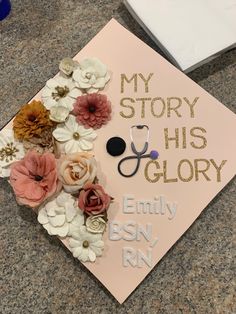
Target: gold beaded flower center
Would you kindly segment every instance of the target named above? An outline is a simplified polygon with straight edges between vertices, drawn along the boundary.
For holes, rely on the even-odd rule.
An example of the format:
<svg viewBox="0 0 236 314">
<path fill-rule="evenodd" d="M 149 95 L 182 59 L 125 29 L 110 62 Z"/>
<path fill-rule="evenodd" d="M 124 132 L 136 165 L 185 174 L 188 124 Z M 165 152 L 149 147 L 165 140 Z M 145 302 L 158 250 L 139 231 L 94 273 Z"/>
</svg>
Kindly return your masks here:
<svg viewBox="0 0 236 314">
<path fill-rule="evenodd" d="M 20 151 L 14 146 L 13 142 L 10 143 L 8 143 L 5 147 L 0 150 L 0 159 L 1 161 L 5 160 L 7 162 L 12 161 L 14 156 L 15 157 L 16 157 L 16 153 Z"/>
<path fill-rule="evenodd" d="M 55 99 L 57 101 L 61 98 L 65 97 L 69 92 L 69 88 L 67 86 L 61 87 L 62 86 L 58 86 L 56 87 L 55 88 L 56 92 L 53 92 L 52 95 L 53 99 Z"/>
<path fill-rule="evenodd" d="M 89 246 L 89 242 L 86 240 L 82 242 L 84 243 L 82 244 L 84 248 L 88 248 Z"/>
<path fill-rule="evenodd" d="M 73 134 L 73 138 L 76 140 L 78 140 L 80 138 L 80 134 L 78 132 L 74 132 Z"/>
</svg>

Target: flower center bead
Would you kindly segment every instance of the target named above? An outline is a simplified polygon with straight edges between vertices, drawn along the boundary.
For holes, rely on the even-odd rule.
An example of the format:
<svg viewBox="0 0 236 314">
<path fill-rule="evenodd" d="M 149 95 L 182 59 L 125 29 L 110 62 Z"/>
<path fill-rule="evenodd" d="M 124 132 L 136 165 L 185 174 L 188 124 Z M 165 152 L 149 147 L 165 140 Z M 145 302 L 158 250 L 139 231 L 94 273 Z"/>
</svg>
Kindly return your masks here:
<svg viewBox="0 0 236 314">
<path fill-rule="evenodd" d="M 88 109 L 90 113 L 94 113 L 96 111 L 96 107 L 93 105 L 89 105 Z"/>
<path fill-rule="evenodd" d="M 78 132 L 74 132 L 76 133 L 73 133 L 73 137 L 76 141 L 77 140 L 80 138 L 80 134 Z"/>
<path fill-rule="evenodd" d="M 88 248 L 89 246 L 89 242 L 86 240 L 85 240 L 82 245 L 83 245 L 84 248 Z"/>
<path fill-rule="evenodd" d="M 14 158 L 12 157 L 16 157 L 16 153 L 20 151 L 14 146 L 12 142 L 6 145 L 6 147 L 5 147 L 0 150 L 0 159 L 2 162 L 5 158 L 6 162 L 8 162 Z"/>
<path fill-rule="evenodd" d="M 35 181 L 40 181 L 44 178 L 42 176 L 36 175 L 35 176 Z"/>
<path fill-rule="evenodd" d="M 62 86 L 59 86 L 55 87 L 56 92 L 53 92 L 52 95 L 53 99 L 58 100 L 61 98 L 65 97 L 69 92 L 69 88 L 67 86 L 61 87 Z"/>
</svg>

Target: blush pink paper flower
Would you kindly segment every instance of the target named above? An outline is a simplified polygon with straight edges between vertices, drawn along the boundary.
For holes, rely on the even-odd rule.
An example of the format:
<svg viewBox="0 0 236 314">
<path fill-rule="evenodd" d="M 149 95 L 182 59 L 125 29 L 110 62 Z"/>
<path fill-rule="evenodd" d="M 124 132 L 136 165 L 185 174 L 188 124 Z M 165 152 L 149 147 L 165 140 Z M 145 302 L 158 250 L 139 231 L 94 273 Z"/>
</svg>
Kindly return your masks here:
<svg viewBox="0 0 236 314">
<path fill-rule="evenodd" d="M 78 97 L 74 105 L 74 109 L 72 112 L 76 117 L 76 121 L 81 124 L 86 128 L 90 128 L 97 129 L 101 128 L 103 124 L 104 126 L 111 118 L 111 102 L 107 99 L 106 95 L 94 93 L 93 94 L 89 94 Z"/>
<path fill-rule="evenodd" d="M 29 206 L 33 208 L 38 206 L 44 201 L 48 198 L 52 196 L 58 189 L 57 167 L 55 158 L 53 154 L 49 153 L 40 154 L 34 151 L 29 151 L 25 157 L 21 160 L 14 163 L 11 167 L 10 182 L 12 186 L 19 204 Z"/>
<path fill-rule="evenodd" d="M 80 192 L 78 200 L 78 204 L 80 209 L 88 215 L 96 215 L 100 214 L 104 212 L 108 209 L 109 206 L 111 201 L 111 197 L 107 194 L 105 192 L 103 188 L 98 184 L 87 183 Z"/>
</svg>

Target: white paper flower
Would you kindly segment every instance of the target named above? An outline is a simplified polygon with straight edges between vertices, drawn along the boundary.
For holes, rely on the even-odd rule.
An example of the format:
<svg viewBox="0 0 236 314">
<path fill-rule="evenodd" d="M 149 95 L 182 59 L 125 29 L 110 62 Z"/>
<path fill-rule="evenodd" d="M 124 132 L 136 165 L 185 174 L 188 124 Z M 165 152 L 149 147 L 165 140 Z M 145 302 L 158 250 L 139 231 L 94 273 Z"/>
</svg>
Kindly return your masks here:
<svg viewBox="0 0 236 314">
<path fill-rule="evenodd" d="M 104 233 L 104 232 L 106 228 L 106 222 L 103 215 L 98 215 L 96 216 L 89 216 L 86 220 L 86 226 L 88 231 L 92 233 Z"/>
<path fill-rule="evenodd" d="M 59 75 L 54 78 L 48 80 L 45 86 L 42 91 L 41 97 L 44 104 L 47 109 L 49 110 L 54 106 L 61 106 L 65 107 L 71 111 L 76 98 L 82 94 L 80 90 L 75 85 L 75 84 L 71 78 L 65 78 Z"/>
<path fill-rule="evenodd" d="M 15 140 L 13 130 L 11 129 L 5 129 L 0 132 L 0 177 L 9 177 L 10 173 L 10 165 L 14 162 L 23 158 L 25 154 L 24 155 L 24 151 L 23 144 Z"/>
<path fill-rule="evenodd" d="M 50 112 L 49 119 L 53 121 L 59 123 L 65 122 L 66 118 L 68 117 L 69 113 L 70 112 L 68 108 L 61 106 L 54 106 L 50 108 Z"/>
<path fill-rule="evenodd" d="M 58 125 L 56 129 L 53 131 L 53 135 L 57 141 L 65 143 L 64 149 L 66 154 L 92 150 L 93 148 L 93 142 L 97 136 L 96 132 L 91 128 L 87 129 L 80 125 L 76 122 L 76 118 L 72 115 L 69 115 L 69 116 L 66 122 L 62 125 Z"/>
<path fill-rule="evenodd" d="M 73 254 L 73 256 L 83 262 L 87 262 L 88 261 L 93 262 L 95 261 L 97 256 L 101 256 L 104 248 L 104 243 L 102 240 L 102 234 L 94 234 L 87 231 L 85 226 L 81 226 L 77 231 L 72 233 L 72 237 L 69 240 L 69 245 Z"/>
<path fill-rule="evenodd" d="M 78 229 L 84 224 L 84 217 L 82 211 L 78 208 L 76 199 L 69 194 L 62 191 L 56 198 L 49 202 L 39 210 L 38 218 L 38 222 L 43 225 L 43 226 L 47 231 L 50 235 L 57 235 L 63 237 L 69 236 Z"/>
<path fill-rule="evenodd" d="M 110 79 L 110 76 L 107 70 L 107 66 L 102 63 L 99 59 L 95 58 L 88 58 L 79 62 L 79 67 L 73 71 L 73 78 L 75 82 L 76 86 L 82 89 L 85 89 L 87 93 L 91 93 L 96 92 L 99 90 L 103 89 L 106 84 Z"/>
<path fill-rule="evenodd" d="M 74 59 L 69 58 L 66 58 L 62 59 L 59 65 L 59 68 L 61 72 L 68 76 L 69 76 L 73 73 L 74 69 L 78 67 L 78 62 L 73 60 Z"/>
</svg>

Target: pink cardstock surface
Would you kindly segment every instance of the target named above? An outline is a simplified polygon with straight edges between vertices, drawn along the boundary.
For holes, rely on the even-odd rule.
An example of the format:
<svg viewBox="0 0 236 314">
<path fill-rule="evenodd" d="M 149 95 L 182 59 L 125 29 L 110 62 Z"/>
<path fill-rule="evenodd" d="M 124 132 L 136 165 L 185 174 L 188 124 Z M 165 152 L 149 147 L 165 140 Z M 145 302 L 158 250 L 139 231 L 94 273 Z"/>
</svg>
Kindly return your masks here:
<svg viewBox="0 0 236 314">
<path fill-rule="evenodd" d="M 109 221 L 107 230 L 104 236 L 105 248 L 103 256 L 96 259 L 96 263 L 88 263 L 84 264 L 116 298 L 121 304 L 126 299 L 181 236 L 191 225 L 207 205 L 216 195 L 236 174 L 236 115 L 144 43 L 113 19 L 74 57 L 79 61 L 88 57 L 97 57 L 107 66 L 112 75 L 105 89 L 100 92 L 107 95 L 112 104 L 112 119 L 108 124 L 97 131 L 98 136 L 95 142 L 94 154 L 100 169 L 99 179 L 104 188 L 115 199 L 109 209 L 108 214 Z M 130 147 L 130 127 L 136 124 L 147 124 L 150 130 L 149 149 L 159 151 L 158 165 L 153 163 L 146 167 L 150 159 L 143 159 L 138 173 L 130 178 L 122 177 L 117 170 L 117 166 L 120 159 L 133 154 Z M 153 200 L 155 196 L 157 203 L 161 198 L 170 206 L 174 202 L 177 210 L 172 218 L 167 206 L 160 213 L 123 213 L 123 197 L 129 195 L 134 199 L 128 201 L 133 210 L 136 205 L 136 201 Z M 148 241 L 144 236 L 140 235 L 140 240 L 136 239 L 129 241 L 123 239 L 115 241 L 109 239 L 110 224 L 115 221 L 120 227 L 127 228 L 118 234 L 127 238 L 131 237 L 136 226 L 142 226 L 145 231 L 147 224 L 151 225 L 152 239 Z M 127 147 L 125 153 L 119 157 L 111 157 L 106 150 L 106 141 L 113 136 L 119 136 L 126 140 Z M 133 257 L 133 264 L 129 262 L 124 265 L 123 257 L 124 248 L 130 249 L 137 258 Z M 166 143 L 164 128 L 168 130 L 168 137 L 174 137 L 179 131 L 179 138 L 178 143 L 172 139 Z M 137 263 L 141 255 L 151 257 L 151 266 L 144 262 Z M 132 171 L 135 166 L 135 160 L 124 167 L 124 171 Z M 146 87 L 141 76 L 147 79 L 150 73 L 153 73 Z M 192 103 L 197 96 L 198 98 L 192 110 L 185 99 Z M 213 164 L 220 165 L 224 159 L 224 164 L 218 172 Z M 122 92 L 121 79 L 123 73 L 130 82 L 124 79 Z M 40 100 L 40 91 L 34 98 Z M 156 182 L 149 182 L 146 177 L 153 181 L 156 177 Z M 165 166 L 165 175 L 157 175 L 162 173 Z M 137 77 L 137 91 L 135 87 L 135 81 Z M 178 166 L 181 178 L 178 175 Z M 133 81 L 129 79 L 134 75 Z M 68 242 L 62 241 L 66 246 Z M 169 148 L 165 147 L 169 142 Z M 178 182 L 169 182 L 174 180 Z"/>
</svg>

